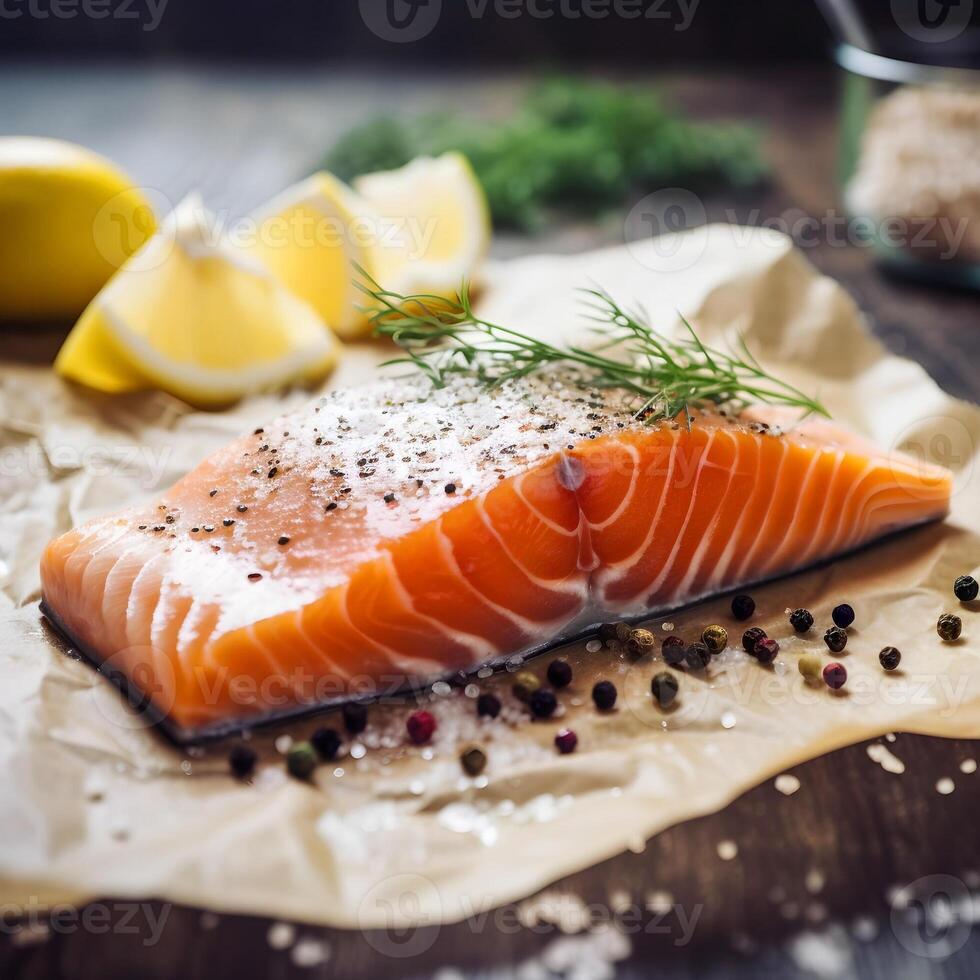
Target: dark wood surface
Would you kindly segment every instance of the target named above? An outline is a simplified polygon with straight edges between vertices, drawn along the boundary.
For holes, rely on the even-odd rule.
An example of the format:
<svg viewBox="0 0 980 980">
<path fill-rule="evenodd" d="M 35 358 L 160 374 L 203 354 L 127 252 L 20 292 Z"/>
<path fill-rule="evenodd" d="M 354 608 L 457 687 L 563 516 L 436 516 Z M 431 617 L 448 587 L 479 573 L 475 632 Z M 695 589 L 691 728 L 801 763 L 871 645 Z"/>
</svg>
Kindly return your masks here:
<svg viewBox="0 0 980 980">
<path fill-rule="evenodd" d="M 663 918 L 645 913 L 620 923 L 630 935 L 631 954 L 618 968 L 622 976 L 739 978 L 838 976 L 885 978 L 974 978 L 980 974 L 980 937 L 959 921 L 939 930 L 914 925 L 916 904 L 949 889 L 963 901 L 980 888 L 980 837 L 976 819 L 980 775 L 961 775 L 960 763 L 980 756 L 980 743 L 900 735 L 888 747 L 907 767 L 903 775 L 886 772 L 858 745 L 797 767 L 800 791 L 786 797 L 767 781 L 716 814 L 667 830 L 638 853 L 625 854 L 565 880 L 560 886 L 594 904 L 598 917 L 611 915 L 623 893 L 640 906 L 651 891 L 669 893 L 676 908 Z M 323 75 L 259 75 L 92 69 L 69 73 L 25 66 L 0 68 L 0 131 L 52 134 L 85 142 L 119 159 L 150 186 L 175 199 L 199 185 L 212 205 L 241 212 L 310 169 L 338 130 L 374 107 L 418 109 L 447 98 L 480 112 L 508 102 L 520 81 L 512 77 L 467 78 L 451 85 L 429 76 L 390 78 Z M 109 931 L 68 925 L 39 936 L 0 920 L 0 976 L 33 978 L 388 977 L 507 977 L 550 977 L 535 960 L 560 932 L 513 927 L 513 913 L 404 936 L 297 927 L 297 936 L 324 941 L 331 953 L 326 963 L 306 968 L 269 943 L 270 922 L 157 904 L 124 923 L 126 907 L 108 904 Z M 765 124 L 776 175 L 770 186 L 742 195 L 705 198 L 709 218 L 753 222 L 803 213 L 820 217 L 841 209 L 836 174 L 836 82 L 831 71 L 668 78 L 677 99 L 702 116 L 750 116 Z M 980 297 L 888 279 L 876 269 L 869 250 L 822 243 L 806 249 L 811 262 L 845 284 L 870 316 L 872 327 L 892 350 L 920 361 L 947 391 L 980 401 Z M 539 250 L 573 251 L 623 239 L 621 219 L 592 225 L 565 225 L 536 240 L 500 237 L 495 248 L 501 256 Z M 43 361 L 56 349 L 61 334 L 12 329 L 4 336 L 4 356 Z M 893 889 L 915 883 L 911 913 L 892 911 Z M 738 842 L 738 858 L 722 862 L 715 849 L 723 839 Z M 935 787 L 940 777 L 954 778 L 956 791 L 942 796 Z M 167 918 L 157 943 L 152 925 L 161 914 Z M 682 925 L 697 916 L 689 943 Z"/>
</svg>

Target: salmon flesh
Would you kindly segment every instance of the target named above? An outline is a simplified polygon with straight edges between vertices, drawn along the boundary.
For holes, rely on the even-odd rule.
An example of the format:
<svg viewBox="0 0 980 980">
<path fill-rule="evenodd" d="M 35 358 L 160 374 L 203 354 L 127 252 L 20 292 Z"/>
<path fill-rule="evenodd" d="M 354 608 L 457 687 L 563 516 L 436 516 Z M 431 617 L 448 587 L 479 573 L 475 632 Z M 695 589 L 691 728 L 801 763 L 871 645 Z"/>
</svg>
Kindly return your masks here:
<svg viewBox="0 0 980 980">
<path fill-rule="evenodd" d="M 864 440 L 822 420 L 789 426 L 783 412 L 697 414 L 689 424 L 638 421 L 628 400 L 617 392 L 585 390 L 555 379 L 516 381 L 489 392 L 464 378 L 438 390 L 425 381 L 386 381 L 329 395 L 230 443 L 179 481 L 157 501 L 90 521 L 50 542 L 41 561 L 44 608 L 78 647 L 141 691 L 180 739 L 227 731 L 310 707 L 424 683 L 541 649 L 609 620 L 659 613 L 842 555 L 893 531 L 942 517 L 948 510 L 952 474 L 900 454 L 881 452 Z"/>
</svg>

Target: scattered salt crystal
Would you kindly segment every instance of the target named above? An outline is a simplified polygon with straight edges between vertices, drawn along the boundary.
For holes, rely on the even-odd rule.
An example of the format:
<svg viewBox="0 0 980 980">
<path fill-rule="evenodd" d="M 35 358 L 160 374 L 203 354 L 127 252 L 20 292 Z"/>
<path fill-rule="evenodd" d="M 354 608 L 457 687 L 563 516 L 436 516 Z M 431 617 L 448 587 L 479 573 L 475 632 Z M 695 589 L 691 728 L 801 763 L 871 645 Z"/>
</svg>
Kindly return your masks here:
<svg viewBox="0 0 980 980">
<path fill-rule="evenodd" d="M 464 689 L 464 695 L 468 698 L 474 699 L 480 696 L 480 688 L 475 684 L 468 684 Z"/>
<path fill-rule="evenodd" d="M 180 764 L 180 768 L 182 772 L 186 775 L 191 775 L 193 770 L 192 763 L 188 760 L 183 760 Z"/>
<path fill-rule="evenodd" d="M 218 915 L 210 911 L 204 911 L 200 918 L 200 925 L 203 930 L 210 931 L 216 928 L 219 922 L 219 918 Z"/>
<path fill-rule="evenodd" d="M 446 682 L 442 681 L 438 681 L 432 685 L 431 690 L 433 694 L 439 697 L 445 697 L 452 693 L 452 687 Z"/>
<path fill-rule="evenodd" d="M 602 643 L 598 640 L 594 639 L 586 642 L 586 651 L 590 653 L 595 653 L 599 652 L 602 648 Z"/>
<path fill-rule="evenodd" d="M 859 941 L 866 942 L 871 942 L 878 936 L 878 927 L 876 922 L 870 917 L 860 917 L 854 921 L 852 928 L 852 933 Z"/>
<path fill-rule="evenodd" d="M 717 844 L 717 851 L 718 855 L 721 859 L 727 861 L 732 860 L 738 855 L 738 846 L 734 841 L 728 840 L 723 840 Z"/>
<path fill-rule="evenodd" d="M 359 742 L 355 742 L 350 746 L 349 755 L 355 760 L 364 758 L 366 752 L 366 747 Z"/>
<path fill-rule="evenodd" d="M 267 935 L 267 941 L 269 946 L 274 949 L 281 950 L 285 949 L 292 945 L 295 940 L 295 929 L 293 925 L 283 922 L 275 922 L 269 929 Z"/>
<path fill-rule="evenodd" d="M 420 796 L 425 792 L 425 784 L 420 780 L 413 780 L 409 785 L 409 790 L 413 795 Z"/>
<path fill-rule="evenodd" d="M 776 790 L 789 797 L 800 789 L 800 782 L 797 777 L 790 774 L 781 774 L 775 778 L 774 785 Z"/>
<path fill-rule="evenodd" d="M 944 777 L 937 781 L 935 789 L 942 795 L 949 795 L 954 791 L 955 785 L 952 779 L 947 777 Z"/>
<path fill-rule="evenodd" d="M 434 753 L 433 749 L 427 747 L 422 750 L 420 754 L 424 761 L 431 761 L 434 757 Z"/>
<path fill-rule="evenodd" d="M 731 729 L 735 727 L 736 723 L 736 718 L 733 712 L 727 711 L 721 715 L 721 724 L 724 729 Z"/>
<path fill-rule="evenodd" d="M 962 761 L 959 768 L 962 773 L 967 774 L 972 774 L 976 772 L 978 767 L 976 760 L 971 758 Z"/>
<path fill-rule="evenodd" d="M 645 906 L 648 911 L 654 914 L 665 914 L 673 908 L 674 903 L 673 896 L 668 891 L 656 891 L 647 894 L 645 901 Z"/>
<path fill-rule="evenodd" d="M 345 772 L 344 767 L 338 767 L 333 770 L 333 775 L 338 778 L 343 777 Z"/>
<path fill-rule="evenodd" d="M 839 925 L 818 933 L 809 931 L 801 933 L 789 943 L 788 951 L 796 966 L 806 975 L 821 978 L 834 978 L 853 975 L 853 966 L 849 940 L 844 930 Z"/>
<path fill-rule="evenodd" d="M 901 774 L 905 772 L 905 767 L 904 763 L 892 754 L 883 744 L 878 743 L 874 743 L 867 746 L 867 753 L 870 758 L 881 766 L 885 771 L 896 774 Z"/>
<path fill-rule="evenodd" d="M 894 743 L 896 740 L 896 735 L 893 733 L 888 733 L 884 736 L 889 743 Z"/>
<path fill-rule="evenodd" d="M 661 629 L 665 632 L 672 632 L 674 629 L 674 624 L 671 622 L 665 622 L 661 624 Z"/>
<path fill-rule="evenodd" d="M 324 963 L 329 959 L 330 953 L 329 946 L 323 942 L 314 938 L 306 937 L 297 942 L 291 951 L 291 959 L 294 965 L 305 968 L 317 966 Z"/>
<path fill-rule="evenodd" d="M 294 743 L 291 735 L 284 734 L 276 738 L 274 745 L 277 751 L 281 754 L 287 754 Z"/>
<path fill-rule="evenodd" d="M 477 677 L 481 679 L 485 679 L 491 677 L 493 673 L 493 669 L 490 667 L 482 667 L 477 673 Z"/>
</svg>

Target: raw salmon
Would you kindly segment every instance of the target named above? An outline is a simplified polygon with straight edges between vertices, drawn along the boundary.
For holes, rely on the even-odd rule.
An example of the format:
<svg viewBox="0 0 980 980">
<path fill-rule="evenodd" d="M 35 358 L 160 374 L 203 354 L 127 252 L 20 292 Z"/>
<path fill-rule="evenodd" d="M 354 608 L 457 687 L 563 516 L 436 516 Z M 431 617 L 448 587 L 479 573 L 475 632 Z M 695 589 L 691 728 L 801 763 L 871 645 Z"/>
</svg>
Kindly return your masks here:
<svg viewBox="0 0 980 980">
<path fill-rule="evenodd" d="M 630 405 L 613 391 L 587 391 L 553 380 L 514 382 L 490 393 L 463 379 L 444 389 L 397 380 L 333 394 L 230 443 L 181 480 L 157 502 L 91 521 L 50 542 L 41 561 L 45 608 L 81 649 L 126 676 L 183 737 L 230 728 L 303 706 L 425 681 L 540 648 L 605 620 L 663 611 L 845 553 L 894 530 L 944 516 L 952 489 L 949 472 L 875 447 L 825 421 L 780 428 L 784 413 L 697 414 L 690 424 L 638 422 Z"/>
</svg>

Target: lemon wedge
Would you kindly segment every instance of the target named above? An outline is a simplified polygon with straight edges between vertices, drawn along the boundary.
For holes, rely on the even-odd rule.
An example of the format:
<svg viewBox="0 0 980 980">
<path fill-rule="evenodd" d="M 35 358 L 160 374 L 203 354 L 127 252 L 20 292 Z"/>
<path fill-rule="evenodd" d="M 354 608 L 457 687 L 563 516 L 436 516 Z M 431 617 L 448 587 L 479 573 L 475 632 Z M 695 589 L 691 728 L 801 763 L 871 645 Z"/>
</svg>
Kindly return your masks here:
<svg viewBox="0 0 980 980">
<path fill-rule="evenodd" d="M 288 291 L 261 263 L 231 247 L 208 228 L 213 225 L 197 198 L 189 198 L 176 209 L 159 231 L 125 265 L 84 311 L 59 353 L 54 368 L 65 377 L 102 391 L 115 393 L 153 388 L 165 390 L 197 407 L 212 408 L 228 405 L 246 394 L 323 376 L 335 365 L 340 344 L 312 307 Z"/>
<path fill-rule="evenodd" d="M 249 250 L 279 276 L 293 292 L 310 303 L 343 339 L 357 339 L 371 330 L 363 309 L 368 299 L 355 283 L 364 281 L 358 266 L 385 288 L 399 292 L 428 292 L 453 298 L 464 278 L 473 278 L 491 239 L 489 213 L 483 191 L 465 158 L 455 152 L 436 158 L 420 158 L 397 170 L 366 175 L 358 179 L 354 190 L 324 171 L 281 193 L 255 216 L 255 235 Z"/>
<path fill-rule="evenodd" d="M 353 339 L 367 332 L 367 320 L 360 308 L 366 298 L 354 283 L 362 278 L 356 269 L 360 266 L 379 282 L 389 282 L 402 262 L 402 245 L 400 239 L 385 227 L 382 217 L 346 185 L 330 174 L 321 172 L 282 192 L 254 216 L 255 230 L 253 239 L 245 244 L 249 252 L 264 263 L 298 296 L 307 301 L 342 338 Z"/>
<path fill-rule="evenodd" d="M 431 293 L 451 299 L 455 297 L 463 280 L 473 280 L 488 250 L 491 236 L 490 216 L 485 194 L 467 159 L 459 153 L 451 152 L 435 158 L 421 157 L 396 170 L 366 174 L 354 180 L 354 188 L 367 204 L 398 230 L 403 264 L 395 277 L 400 292 Z M 379 279 L 389 289 L 389 283 Z"/>
<path fill-rule="evenodd" d="M 8 320 L 47 320 L 74 319 L 123 262 L 144 243 L 156 228 L 153 211 L 142 192 L 110 161 L 80 146 L 58 140 L 31 137 L 0 137 L 0 318 Z"/>
</svg>

